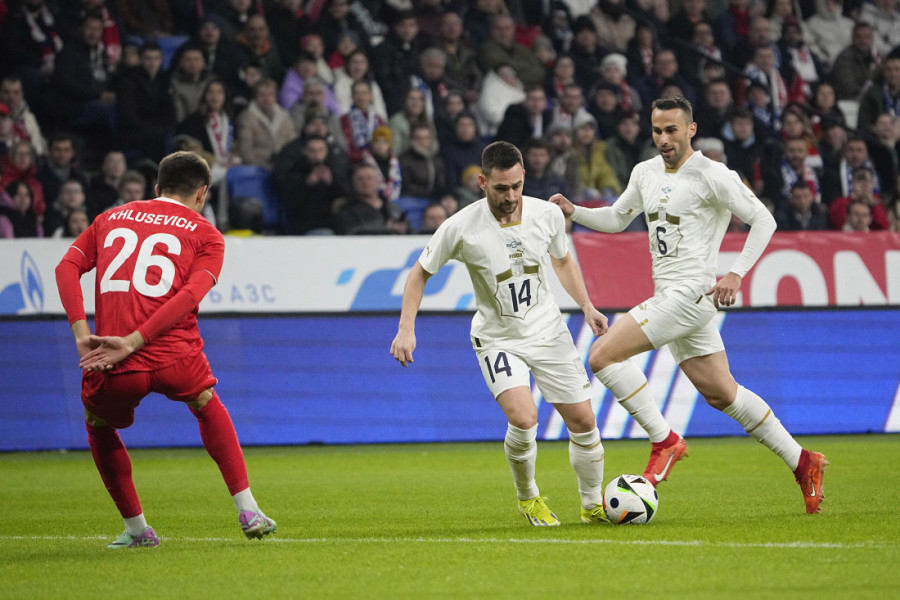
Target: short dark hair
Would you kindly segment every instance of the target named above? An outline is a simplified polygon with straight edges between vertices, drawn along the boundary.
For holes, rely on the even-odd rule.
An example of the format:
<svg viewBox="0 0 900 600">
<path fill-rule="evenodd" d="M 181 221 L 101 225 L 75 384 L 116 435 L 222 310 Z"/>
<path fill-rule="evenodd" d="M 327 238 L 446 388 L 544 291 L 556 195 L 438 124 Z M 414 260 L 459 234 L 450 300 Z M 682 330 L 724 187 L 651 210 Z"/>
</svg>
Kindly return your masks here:
<svg viewBox="0 0 900 600">
<path fill-rule="evenodd" d="M 688 124 L 693 122 L 693 113 L 692 106 L 689 100 L 682 96 L 667 96 L 669 97 L 658 98 L 651 103 L 651 110 L 659 110 L 663 111 L 675 109 L 681 109 L 686 115 Z"/>
<path fill-rule="evenodd" d="M 195 153 L 186 151 L 179 151 L 164 157 L 159 166 L 157 185 L 161 196 L 168 192 L 180 196 L 188 196 L 193 194 L 202 187 L 211 185 L 211 175 L 209 165 L 202 157 Z"/>
<path fill-rule="evenodd" d="M 798 189 L 804 189 L 808 190 L 812 193 L 812 188 L 808 181 L 804 180 L 799 180 L 795 182 L 790 186 L 790 192 L 792 193 Z"/>
<path fill-rule="evenodd" d="M 488 145 L 482 152 L 482 171 L 485 175 L 489 175 L 494 168 L 505 170 L 512 168 L 517 164 L 523 165 L 523 160 L 521 152 L 513 144 L 503 141 L 497 141 Z"/>
<path fill-rule="evenodd" d="M 859 205 L 865 207 L 868 211 L 871 216 L 873 211 L 871 206 L 862 200 L 858 200 L 854 199 L 849 202 L 847 206 L 846 214 L 849 216 L 854 205 Z"/>
<path fill-rule="evenodd" d="M 152 41 L 147 41 L 140 47 L 140 56 L 149 51 L 158 51 L 162 54 L 162 49 L 160 45 L 156 42 Z"/>
</svg>

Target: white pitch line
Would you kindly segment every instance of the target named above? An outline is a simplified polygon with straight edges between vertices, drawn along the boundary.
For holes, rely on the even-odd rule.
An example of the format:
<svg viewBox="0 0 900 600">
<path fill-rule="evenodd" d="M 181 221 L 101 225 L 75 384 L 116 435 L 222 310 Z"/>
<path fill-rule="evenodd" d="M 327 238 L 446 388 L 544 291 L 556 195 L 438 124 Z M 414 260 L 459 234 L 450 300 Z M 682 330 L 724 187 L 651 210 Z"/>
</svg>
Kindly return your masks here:
<svg viewBox="0 0 900 600">
<path fill-rule="evenodd" d="M 583 540 L 552 538 L 506 539 L 492 538 L 294 538 L 271 537 L 266 539 L 264 543 L 309 544 L 382 544 L 406 543 L 447 544 L 561 544 L 584 545 L 617 545 L 705 547 L 811 549 L 872 549 L 895 548 L 899 545 L 879 542 L 839 543 L 828 543 L 796 541 L 792 542 L 711 542 L 700 540 L 627 540 L 593 539 Z M 0 536 L 0 541 L 88 541 L 109 539 L 111 536 Z M 198 543 L 225 543 L 240 540 L 237 536 L 229 538 L 205 537 L 159 537 L 163 541 Z"/>
</svg>

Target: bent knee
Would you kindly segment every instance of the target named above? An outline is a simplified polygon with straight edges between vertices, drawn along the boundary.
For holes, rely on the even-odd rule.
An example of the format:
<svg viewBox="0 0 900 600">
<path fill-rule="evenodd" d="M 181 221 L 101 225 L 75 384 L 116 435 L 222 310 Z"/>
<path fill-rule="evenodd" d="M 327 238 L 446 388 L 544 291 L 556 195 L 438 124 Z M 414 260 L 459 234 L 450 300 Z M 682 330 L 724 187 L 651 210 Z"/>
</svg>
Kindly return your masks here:
<svg viewBox="0 0 900 600">
<path fill-rule="evenodd" d="M 108 423 L 102 418 L 86 409 L 84 409 L 85 419 L 86 424 L 93 427 L 107 427 Z"/>
<path fill-rule="evenodd" d="M 195 410 L 201 410 L 213 397 L 213 388 L 208 388 L 202 392 L 193 400 L 187 402 L 187 405 L 191 408 Z"/>
<path fill-rule="evenodd" d="M 703 394 L 704 398 L 709 405 L 717 410 L 721 411 L 731 405 L 734 399 L 728 399 L 721 395 L 712 395 L 714 394 L 707 395 Z"/>
<path fill-rule="evenodd" d="M 593 372 L 597 372 L 609 366 L 623 361 L 626 358 L 615 356 L 611 349 L 609 344 L 604 343 L 602 338 L 590 348 L 589 355 L 589 366 Z"/>
</svg>

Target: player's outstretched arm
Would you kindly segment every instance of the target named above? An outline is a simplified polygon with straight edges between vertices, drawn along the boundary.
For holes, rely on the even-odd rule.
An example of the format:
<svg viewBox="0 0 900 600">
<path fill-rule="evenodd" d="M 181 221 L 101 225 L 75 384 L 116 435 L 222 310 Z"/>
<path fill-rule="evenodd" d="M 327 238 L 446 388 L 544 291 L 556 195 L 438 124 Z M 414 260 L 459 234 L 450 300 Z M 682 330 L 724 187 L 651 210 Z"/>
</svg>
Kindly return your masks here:
<svg viewBox="0 0 900 600">
<path fill-rule="evenodd" d="M 415 327 L 415 321 L 424 293 L 425 282 L 432 275 L 423 269 L 420 263 L 416 262 L 411 269 L 405 285 L 402 300 L 401 314 L 397 333 L 390 347 L 390 353 L 404 367 L 413 362 L 413 352 L 416 346 Z"/>
<path fill-rule="evenodd" d="M 551 255 L 551 262 L 564 288 L 580 307 L 584 313 L 585 319 L 595 336 L 602 336 L 608 329 L 608 318 L 594 308 L 587 292 L 583 277 L 579 268 L 570 252 L 564 257 L 559 259 Z"/>
</svg>

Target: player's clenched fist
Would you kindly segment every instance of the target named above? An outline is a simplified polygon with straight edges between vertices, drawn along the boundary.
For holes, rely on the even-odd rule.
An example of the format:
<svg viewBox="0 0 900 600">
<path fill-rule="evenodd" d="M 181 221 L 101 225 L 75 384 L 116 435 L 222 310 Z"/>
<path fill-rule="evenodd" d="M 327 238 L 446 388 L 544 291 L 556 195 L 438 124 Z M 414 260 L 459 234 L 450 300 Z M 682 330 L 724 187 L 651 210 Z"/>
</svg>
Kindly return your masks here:
<svg viewBox="0 0 900 600">
<path fill-rule="evenodd" d="M 574 205 L 564 196 L 561 194 L 555 194 L 549 198 L 548 201 L 558 206 L 566 217 L 567 218 L 571 217 L 575 209 Z"/>
</svg>

